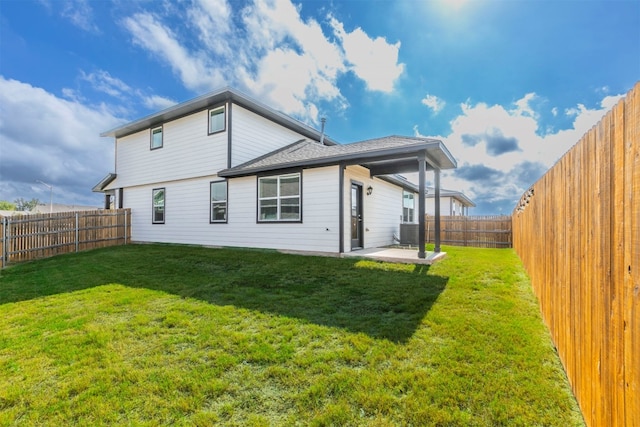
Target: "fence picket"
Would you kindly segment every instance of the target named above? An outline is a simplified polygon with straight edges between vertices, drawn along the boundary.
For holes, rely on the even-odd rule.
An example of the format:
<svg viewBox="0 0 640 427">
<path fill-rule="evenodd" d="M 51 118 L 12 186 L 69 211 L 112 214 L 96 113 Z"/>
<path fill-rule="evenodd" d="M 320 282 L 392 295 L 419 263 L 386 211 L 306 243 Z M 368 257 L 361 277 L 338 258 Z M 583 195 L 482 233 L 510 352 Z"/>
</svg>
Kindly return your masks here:
<svg viewBox="0 0 640 427">
<path fill-rule="evenodd" d="M 26 215 L 7 217 L 2 217 L 1 233 L 3 237 L 0 253 L 3 261 L 3 267 L 12 262 L 18 262 L 51 256 L 59 254 L 108 246 L 126 244 L 130 238 L 126 234 L 130 228 L 131 215 L 129 209 L 119 209 L 117 210 L 106 210 Z M 123 220 L 124 227 L 119 226 L 119 217 Z"/>
<path fill-rule="evenodd" d="M 489 216 L 442 216 L 440 220 L 441 222 L 441 244 L 457 246 L 469 246 L 491 248 L 508 248 L 512 247 L 512 223 L 511 216 L 499 215 L 491 215 Z M 435 239 L 435 218 L 432 216 L 426 216 L 426 242 L 433 242 Z"/>
<path fill-rule="evenodd" d="M 513 245 L 528 273 L 544 319 L 549 329 L 588 426 L 640 426 L 640 197 L 640 81 L 629 93 L 570 149 L 532 188 L 535 194 L 528 205 L 519 204 L 513 212 Z"/>
</svg>

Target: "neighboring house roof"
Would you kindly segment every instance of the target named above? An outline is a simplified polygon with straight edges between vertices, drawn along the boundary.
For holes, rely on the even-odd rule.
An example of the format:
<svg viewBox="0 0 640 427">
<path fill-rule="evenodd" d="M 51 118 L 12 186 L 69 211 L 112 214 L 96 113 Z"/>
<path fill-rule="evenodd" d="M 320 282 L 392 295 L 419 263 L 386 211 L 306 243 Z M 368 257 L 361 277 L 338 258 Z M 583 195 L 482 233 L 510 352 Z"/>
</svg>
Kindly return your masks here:
<svg viewBox="0 0 640 427">
<path fill-rule="evenodd" d="M 449 152 L 441 141 L 433 139 L 394 136 L 379 138 L 350 144 L 326 146 L 307 140 L 302 140 L 270 153 L 240 165 L 219 172 L 218 176 L 231 177 L 251 175 L 258 173 L 297 167 L 318 167 L 339 164 L 360 164 L 370 169 L 372 175 L 385 175 L 399 173 L 405 170 L 417 170 L 418 164 L 415 157 L 420 153 L 425 152 L 427 163 L 431 168 L 448 169 L 456 167 L 456 161 Z M 407 181 L 397 177 L 397 180 L 413 185 Z"/>
<path fill-rule="evenodd" d="M 275 122 L 308 138 L 319 141 L 322 136 L 321 132 L 254 99 L 231 87 L 226 87 L 173 106 L 161 111 L 132 122 L 125 124 L 104 132 L 99 136 L 106 137 L 114 137 L 119 138 L 160 124 L 169 121 L 203 110 L 217 106 L 226 101 L 231 101 L 251 111 Z M 337 143 L 325 135 L 323 140 L 325 145 L 333 145 Z"/>
<path fill-rule="evenodd" d="M 94 192 L 103 192 L 107 186 L 108 185 L 113 181 L 114 181 L 117 175 L 114 173 L 109 173 L 98 183 L 92 188 L 93 193 Z"/>
<path fill-rule="evenodd" d="M 472 201 L 465 195 L 462 192 L 444 189 L 440 189 L 440 198 L 446 197 L 450 197 L 458 200 L 463 206 L 468 207 L 476 207 L 476 204 Z M 426 194 L 426 198 L 435 198 L 435 193 L 434 195 L 435 189 L 432 187 L 427 187 L 428 193 Z"/>
</svg>

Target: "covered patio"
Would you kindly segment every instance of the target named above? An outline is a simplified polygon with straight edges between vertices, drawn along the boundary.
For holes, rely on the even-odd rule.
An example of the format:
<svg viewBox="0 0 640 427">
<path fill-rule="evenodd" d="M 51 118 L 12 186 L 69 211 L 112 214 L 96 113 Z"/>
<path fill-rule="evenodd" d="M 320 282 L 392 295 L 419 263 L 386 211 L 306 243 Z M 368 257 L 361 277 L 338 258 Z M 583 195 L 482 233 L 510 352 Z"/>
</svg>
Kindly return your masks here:
<svg viewBox="0 0 640 427">
<path fill-rule="evenodd" d="M 412 251 L 405 249 L 377 248 L 359 249 L 347 252 L 343 240 L 340 241 L 340 253 L 347 256 L 358 254 L 373 258 L 406 259 L 425 260 L 427 264 L 437 258 L 437 254 L 441 253 L 440 240 L 440 203 L 435 203 L 435 241 L 434 251 L 431 255 L 425 251 L 426 235 L 425 217 L 426 213 L 426 171 L 432 171 L 434 175 L 434 197 L 439 201 L 441 188 L 440 183 L 440 170 L 456 168 L 457 164 L 455 160 L 444 144 L 440 140 L 421 138 L 393 136 L 381 138 L 348 145 L 340 147 L 353 152 L 344 155 L 340 160 L 341 172 L 340 193 L 344 196 L 344 170 L 347 166 L 357 164 L 367 168 L 370 172 L 370 176 L 400 184 L 398 174 L 418 172 L 418 243 L 417 251 L 411 257 L 407 254 Z M 344 227 L 345 221 L 343 208 L 345 201 L 341 197 L 340 211 L 341 215 L 340 224 Z M 367 152 L 362 152 L 357 149 L 360 144 L 367 146 Z M 345 235 L 342 229 L 340 235 Z"/>
<path fill-rule="evenodd" d="M 402 136 L 388 136 L 375 139 L 341 145 L 326 145 L 304 139 L 264 156 L 238 166 L 220 171 L 218 177 L 239 177 L 259 174 L 276 170 L 296 170 L 300 168 L 307 169 L 328 166 L 339 166 L 338 200 L 339 224 L 339 233 L 338 254 L 345 254 L 353 252 L 362 254 L 361 245 L 353 246 L 353 232 L 351 245 L 345 241 L 349 227 L 353 227 L 353 221 L 362 222 L 361 215 L 347 215 L 351 192 L 346 190 L 355 184 L 346 178 L 348 168 L 352 166 L 360 166 L 368 170 L 371 178 L 378 178 L 417 194 L 418 201 L 417 212 L 418 231 L 417 248 L 415 259 L 427 260 L 435 258 L 425 252 L 426 177 L 427 172 L 433 172 L 435 198 L 440 199 L 440 176 L 441 170 L 457 168 L 455 160 L 442 141 L 434 139 Z M 440 253 L 440 205 L 436 202 L 434 253 Z M 418 184 L 412 183 L 400 175 L 404 173 L 417 173 Z M 362 185 L 357 184 L 360 188 L 358 193 L 361 198 Z M 401 256 L 396 258 L 414 258 Z"/>
</svg>

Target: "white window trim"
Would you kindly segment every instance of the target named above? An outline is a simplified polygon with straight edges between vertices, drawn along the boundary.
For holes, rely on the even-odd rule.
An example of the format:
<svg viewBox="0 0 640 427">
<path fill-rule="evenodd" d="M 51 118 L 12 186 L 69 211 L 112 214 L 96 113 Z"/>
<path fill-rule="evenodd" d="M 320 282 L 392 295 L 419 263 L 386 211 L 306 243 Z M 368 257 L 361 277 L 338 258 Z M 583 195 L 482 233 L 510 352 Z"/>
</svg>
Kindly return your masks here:
<svg viewBox="0 0 640 427">
<path fill-rule="evenodd" d="M 299 171 L 295 173 L 292 173 L 280 175 L 273 175 L 258 177 L 257 202 L 257 221 L 260 223 L 266 223 L 293 222 L 297 223 L 302 222 L 302 175 Z M 281 201 L 288 199 L 294 199 L 298 198 L 298 205 L 299 209 L 298 214 L 298 218 L 294 219 L 290 218 L 282 218 Z M 281 179 L 290 178 L 294 176 L 298 178 L 298 194 L 291 196 L 280 196 L 281 184 L 280 185 Z M 260 197 L 260 181 L 263 179 L 273 179 L 277 179 L 277 195 L 274 197 Z M 261 202 L 268 200 L 276 200 L 276 219 L 262 219 L 260 214 L 261 212 Z"/>
</svg>

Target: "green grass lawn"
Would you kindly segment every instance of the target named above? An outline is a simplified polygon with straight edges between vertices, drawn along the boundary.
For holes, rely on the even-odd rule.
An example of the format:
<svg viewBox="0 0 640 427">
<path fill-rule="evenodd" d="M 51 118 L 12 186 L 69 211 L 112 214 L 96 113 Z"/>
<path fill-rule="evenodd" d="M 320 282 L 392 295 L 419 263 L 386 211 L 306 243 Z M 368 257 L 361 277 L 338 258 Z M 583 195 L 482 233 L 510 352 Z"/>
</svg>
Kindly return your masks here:
<svg viewBox="0 0 640 427">
<path fill-rule="evenodd" d="M 10 267 L 0 273 L 0 425 L 308 425 L 427 426 L 431 425 L 490 426 L 500 425 L 551 426 L 584 425 L 542 320 L 521 263 L 512 250 L 445 247 L 449 257 L 430 267 L 348 259 L 286 255 L 271 251 L 208 248 L 167 245 L 132 245 L 61 256 Z"/>
</svg>

